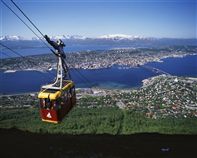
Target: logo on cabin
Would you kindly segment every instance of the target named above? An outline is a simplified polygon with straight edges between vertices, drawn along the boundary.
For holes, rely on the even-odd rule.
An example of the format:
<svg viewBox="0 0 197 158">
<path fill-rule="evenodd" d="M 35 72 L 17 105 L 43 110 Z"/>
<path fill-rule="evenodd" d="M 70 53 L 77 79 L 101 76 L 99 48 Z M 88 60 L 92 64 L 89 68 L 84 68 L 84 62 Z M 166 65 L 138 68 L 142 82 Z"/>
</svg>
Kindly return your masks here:
<svg viewBox="0 0 197 158">
<path fill-rule="evenodd" d="M 50 115 L 50 111 L 47 115 L 47 118 L 52 118 L 51 113 Z"/>
</svg>

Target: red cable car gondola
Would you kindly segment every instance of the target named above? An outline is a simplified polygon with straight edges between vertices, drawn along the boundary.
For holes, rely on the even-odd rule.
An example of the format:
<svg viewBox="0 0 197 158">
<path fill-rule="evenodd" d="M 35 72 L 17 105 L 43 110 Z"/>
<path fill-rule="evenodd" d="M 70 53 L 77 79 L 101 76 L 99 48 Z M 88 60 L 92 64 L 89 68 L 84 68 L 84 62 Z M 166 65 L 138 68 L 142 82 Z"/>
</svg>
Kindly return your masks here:
<svg viewBox="0 0 197 158">
<path fill-rule="evenodd" d="M 56 90 L 48 88 L 47 89 L 43 88 L 43 90 L 39 93 L 38 97 L 40 100 L 40 114 L 43 122 L 44 121 L 49 122 L 56 123 L 60 122 L 64 117 L 76 103 L 76 99 L 75 88 L 74 83 L 70 80 L 67 80 L 63 81 L 64 85 L 62 89 Z"/>
<path fill-rule="evenodd" d="M 74 82 L 70 79 L 68 68 L 65 61 L 64 62 L 65 57 L 64 53 L 59 51 L 60 50 L 58 45 L 59 44 L 52 41 L 51 42 L 47 35 L 46 39 L 55 49 L 56 47 L 57 52 L 56 56 L 58 57 L 57 72 L 57 74 L 56 81 L 52 84 L 42 86 L 40 93 L 39 92 L 38 97 L 40 100 L 40 113 L 42 120 L 42 121 L 54 123 L 59 123 L 70 110 L 76 103 L 76 99 L 75 86 Z M 66 46 L 64 44 L 60 43 L 60 47 Z"/>
</svg>

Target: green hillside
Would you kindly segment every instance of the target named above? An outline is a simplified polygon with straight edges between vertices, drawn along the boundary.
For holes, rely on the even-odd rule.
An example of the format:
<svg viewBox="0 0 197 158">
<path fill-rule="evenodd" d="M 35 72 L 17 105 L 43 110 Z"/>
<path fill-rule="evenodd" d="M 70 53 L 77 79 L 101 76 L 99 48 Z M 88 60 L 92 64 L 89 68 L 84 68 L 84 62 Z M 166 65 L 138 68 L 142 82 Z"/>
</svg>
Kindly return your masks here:
<svg viewBox="0 0 197 158">
<path fill-rule="evenodd" d="M 42 122 L 40 119 L 39 112 L 38 108 L 14 109 L 1 109 L 0 114 L 0 128 L 16 128 L 21 130 L 39 133 L 51 133 L 74 134 L 101 134 L 106 133 L 115 135 L 118 134 L 130 134 L 134 133 L 155 132 L 169 134 L 197 134 L 197 123 L 196 118 L 186 118 L 182 117 L 174 119 L 169 117 L 167 118 L 154 119 L 145 117 L 144 113 L 140 113 L 129 110 L 122 110 L 116 107 L 90 108 L 84 108 L 75 107 L 71 111 L 64 119 L 60 124 L 53 124 Z"/>
<path fill-rule="evenodd" d="M 65 118 L 61 124 L 55 124 L 45 123 L 41 121 L 39 114 L 37 94 L 28 94 L 8 96 L 1 96 L 0 99 L 1 104 L 0 109 L 0 128 L 15 128 L 27 131 L 35 132 L 48 133 L 86 134 L 101 134 L 105 133 L 112 134 L 128 134 L 146 132 L 155 132 L 169 134 L 197 134 L 197 100 L 196 96 L 197 92 L 197 80 L 193 78 L 187 78 L 172 76 L 157 76 L 144 81 L 143 87 L 137 90 L 113 90 L 91 89 L 81 89 L 77 90 L 77 104 Z"/>
</svg>

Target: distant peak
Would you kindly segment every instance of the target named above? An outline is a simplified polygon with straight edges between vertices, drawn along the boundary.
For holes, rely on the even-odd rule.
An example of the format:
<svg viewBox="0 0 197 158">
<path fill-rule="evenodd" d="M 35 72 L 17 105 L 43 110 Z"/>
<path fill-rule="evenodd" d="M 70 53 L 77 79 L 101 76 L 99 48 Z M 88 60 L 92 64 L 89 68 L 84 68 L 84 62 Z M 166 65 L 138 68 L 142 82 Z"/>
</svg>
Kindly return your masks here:
<svg viewBox="0 0 197 158">
<path fill-rule="evenodd" d="M 11 35 L 8 35 L 4 36 L 0 36 L 0 40 L 9 41 L 24 40 L 39 40 L 39 38 L 37 37 L 33 37 L 29 39 L 27 38 L 21 37 L 23 36 Z M 78 35 L 53 35 L 55 36 L 50 36 L 51 39 L 55 40 L 60 39 L 64 40 L 65 39 L 70 39 L 83 40 L 87 39 L 87 37 Z M 43 39 L 43 37 L 39 37 L 42 39 Z"/>
<path fill-rule="evenodd" d="M 58 35 L 54 36 L 51 36 L 51 39 L 82 39 L 82 40 L 87 38 L 88 37 L 77 35 Z"/>
<path fill-rule="evenodd" d="M 144 37 L 136 36 L 129 35 L 123 34 L 107 34 L 109 35 L 104 35 L 97 37 L 100 39 L 121 39 L 119 40 L 124 39 L 131 39 L 129 40 L 134 39 L 140 39 Z"/>
<path fill-rule="evenodd" d="M 7 35 L 5 36 L 0 36 L 0 40 L 25 40 L 25 38 L 20 36 L 14 35 Z"/>
</svg>

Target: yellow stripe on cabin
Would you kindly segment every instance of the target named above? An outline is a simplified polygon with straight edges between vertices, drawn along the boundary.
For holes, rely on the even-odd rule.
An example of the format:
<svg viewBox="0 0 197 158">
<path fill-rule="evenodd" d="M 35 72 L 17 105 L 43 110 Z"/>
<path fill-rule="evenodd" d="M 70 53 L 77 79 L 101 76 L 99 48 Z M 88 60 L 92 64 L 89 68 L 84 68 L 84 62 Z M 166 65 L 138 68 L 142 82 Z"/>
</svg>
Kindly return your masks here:
<svg viewBox="0 0 197 158">
<path fill-rule="evenodd" d="M 59 122 L 58 121 L 48 120 L 42 119 L 42 121 L 52 123 L 58 124 Z"/>
<path fill-rule="evenodd" d="M 65 81 L 67 82 L 66 87 L 65 85 L 62 89 L 58 90 L 56 91 L 58 92 L 53 93 L 47 92 L 47 89 L 46 89 L 42 91 L 38 94 L 38 98 L 41 99 L 49 98 L 51 100 L 55 100 L 60 97 L 63 91 L 68 90 L 74 86 L 74 83 L 72 81 L 68 80 Z"/>
</svg>

